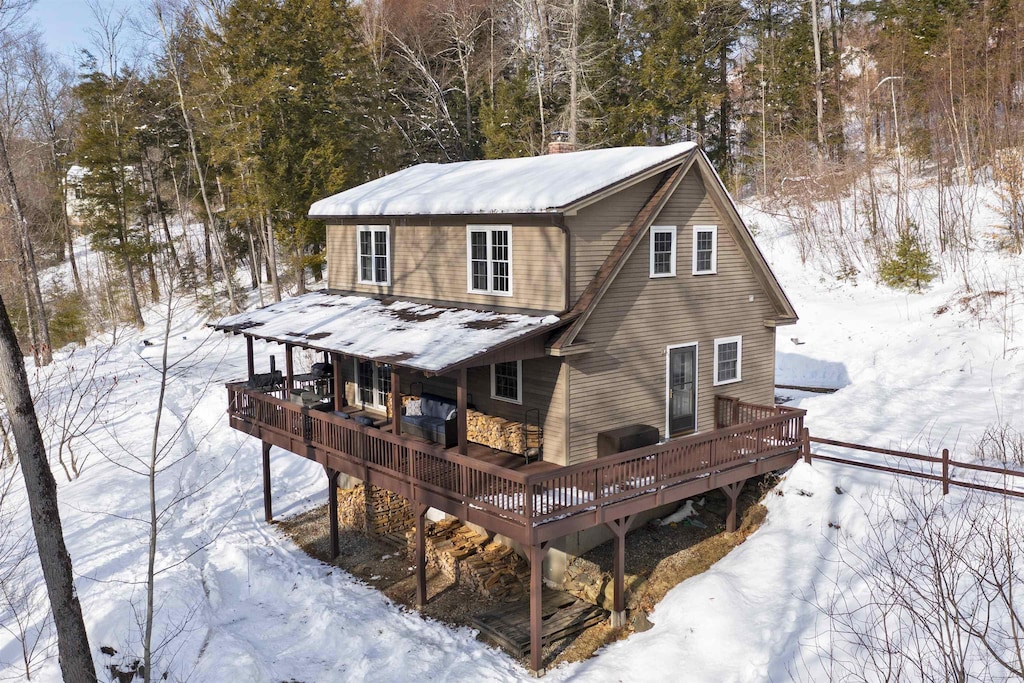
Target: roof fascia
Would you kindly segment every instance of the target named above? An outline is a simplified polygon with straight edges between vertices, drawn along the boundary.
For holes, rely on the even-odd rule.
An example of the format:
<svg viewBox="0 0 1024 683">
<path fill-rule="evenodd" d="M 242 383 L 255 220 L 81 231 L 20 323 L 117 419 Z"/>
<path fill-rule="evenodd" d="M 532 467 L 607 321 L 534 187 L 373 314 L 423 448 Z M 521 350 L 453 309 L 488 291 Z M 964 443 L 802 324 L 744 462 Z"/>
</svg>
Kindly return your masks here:
<svg viewBox="0 0 1024 683">
<path fill-rule="evenodd" d="M 561 213 L 568 216 L 576 215 L 582 209 L 638 183 L 642 182 L 680 164 L 683 160 L 694 155 L 696 149 L 692 149 L 673 157 L 655 166 L 651 167 L 603 188 L 560 208 Z"/>
</svg>

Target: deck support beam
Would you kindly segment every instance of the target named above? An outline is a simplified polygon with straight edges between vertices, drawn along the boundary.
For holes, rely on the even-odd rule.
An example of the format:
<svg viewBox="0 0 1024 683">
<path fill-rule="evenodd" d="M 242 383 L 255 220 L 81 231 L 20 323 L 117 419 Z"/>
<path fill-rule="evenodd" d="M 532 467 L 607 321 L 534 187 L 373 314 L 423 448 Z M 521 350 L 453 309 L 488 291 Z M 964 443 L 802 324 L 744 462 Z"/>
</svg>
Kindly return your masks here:
<svg viewBox="0 0 1024 683">
<path fill-rule="evenodd" d="M 270 459 L 270 452 L 272 445 L 266 441 L 262 441 L 262 461 L 263 483 L 263 497 L 265 516 L 265 521 L 270 524 L 273 520 L 271 490 Z"/>
<path fill-rule="evenodd" d="M 330 557 L 333 562 L 340 554 L 338 512 L 338 484 L 340 472 L 324 466 L 328 481 L 328 506 L 330 537 Z"/>
<path fill-rule="evenodd" d="M 251 382 L 255 374 L 254 347 L 254 342 L 253 337 L 246 335 L 247 369 L 248 380 Z"/>
<path fill-rule="evenodd" d="M 462 368 L 457 371 L 457 421 L 458 443 L 458 452 L 465 456 L 468 452 L 468 417 L 467 413 L 468 409 L 468 374 L 466 368 Z"/>
<path fill-rule="evenodd" d="M 294 387 L 294 371 L 293 354 L 294 346 L 291 344 L 285 344 L 285 380 L 286 378 L 285 387 L 286 390 L 284 400 L 290 400 L 291 396 L 291 392 Z"/>
<path fill-rule="evenodd" d="M 415 520 L 416 586 L 416 607 L 421 608 L 427 604 L 428 597 L 427 592 L 425 546 L 425 514 L 429 508 L 426 504 L 415 502 L 414 507 Z"/>
<path fill-rule="evenodd" d="M 543 623 L 543 563 L 549 544 L 545 542 L 538 545 L 529 546 L 528 551 L 531 579 L 530 577 L 530 669 L 536 675 L 543 675 L 542 629 Z"/>
<path fill-rule="evenodd" d="M 344 404 L 344 386 L 342 378 L 341 361 L 342 357 L 341 354 L 333 353 L 331 359 L 333 379 L 332 380 L 332 388 L 334 395 L 334 399 L 333 403 L 335 411 L 342 411 Z"/>
<path fill-rule="evenodd" d="M 616 628 L 625 626 L 625 537 L 637 516 L 631 515 L 605 523 L 608 528 L 614 535 L 614 561 L 613 610 L 611 616 L 611 627 Z"/>
<path fill-rule="evenodd" d="M 727 499 L 726 532 L 735 532 L 737 527 L 737 505 L 738 497 L 746 479 L 743 479 L 739 481 L 722 487 L 721 488 Z"/>
<path fill-rule="evenodd" d="M 402 398 L 399 373 L 397 366 L 391 365 L 391 413 L 392 433 L 396 436 L 401 436 L 401 420 Z"/>
</svg>

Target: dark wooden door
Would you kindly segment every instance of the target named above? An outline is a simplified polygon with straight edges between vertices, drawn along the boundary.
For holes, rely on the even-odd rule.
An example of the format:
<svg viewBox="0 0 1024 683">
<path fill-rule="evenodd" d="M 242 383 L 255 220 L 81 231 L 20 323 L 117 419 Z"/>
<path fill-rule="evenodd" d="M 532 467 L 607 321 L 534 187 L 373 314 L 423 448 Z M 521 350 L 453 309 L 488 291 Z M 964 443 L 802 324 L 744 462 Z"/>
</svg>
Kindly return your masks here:
<svg viewBox="0 0 1024 683">
<path fill-rule="evenodd" d="M 668 378 L 668 421 L 670 435 L 694 431 L 696 426 L 696 345 L 669 349 Z"/>
</svg>

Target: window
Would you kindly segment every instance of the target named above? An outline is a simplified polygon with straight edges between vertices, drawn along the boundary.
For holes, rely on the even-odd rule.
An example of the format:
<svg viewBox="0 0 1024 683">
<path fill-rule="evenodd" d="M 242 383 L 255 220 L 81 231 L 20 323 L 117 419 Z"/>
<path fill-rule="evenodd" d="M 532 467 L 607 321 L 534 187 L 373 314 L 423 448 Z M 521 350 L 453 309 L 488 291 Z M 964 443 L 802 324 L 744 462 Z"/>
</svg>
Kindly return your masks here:
<svg viewBox="0 0 1024 683">
<path fill-rule="evenodd" d="M 498 363 L 491 366 L 491 393 L 493 398 L 518 404 L 522 404 L 522 361 L 517 361 Z"/>
<path fill-rule="evenodd" d="M 507 226 L 498 227 L 484 226 L 469 226 L 467 238 L 468 262 L 468 288 L 470 292 L 494 294 L 508 296 L 512 294 L 511 271 L 511 228 Z"/>
<path fill-rule="evenodd" d="M 717 273 L 717 226 L 694 226 L 693 239 L 693 275 Z"/>
<path fill-rule="evenodd" d="M 676 226 L 652 226 L 650 232 L 650 278 L 676 276 Z"/>
<path fill-rule="evenodd" d="M 357 398 L 360 403 L 382 409 L 386 408 L 387 397 L 391 389 L 391 366 L 356 359 Z"/>
<path fill-rule="evenodd" d="M 359 226 L 357 231 L 358 239 L 358 279 L 360 283 L 390 285 L 390 266 L 389 257 L 390 251 L 389 226 Z"/>
<path fill-rule="evenodd" d="M 714 386 L 741 381 L 741 368 L 742 336 L 731 337 L 714 340 L 715 352 L 715 369 Z"/>
</svg>

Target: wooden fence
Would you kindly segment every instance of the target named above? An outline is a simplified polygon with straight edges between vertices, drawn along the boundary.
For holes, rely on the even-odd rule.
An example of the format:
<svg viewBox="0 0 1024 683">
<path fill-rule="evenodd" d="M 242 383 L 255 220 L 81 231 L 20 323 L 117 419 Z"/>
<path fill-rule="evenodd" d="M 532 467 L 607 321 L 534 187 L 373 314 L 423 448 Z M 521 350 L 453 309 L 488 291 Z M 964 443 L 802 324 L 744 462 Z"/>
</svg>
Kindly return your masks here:
<svg viewBox="0 0 1024 683">
<path fill-rule="evenodd" d="M 919 454 L 811 436 L 805 427 L 804 432 L 804 460 L 809 463 L 813 460 L 819 460 L 895 474 L 915 477 L 942 483 L 943 494 L 948 494 L 951 486 L 955 486 L 992 493 L 1024 498 L 1024 471 L 953 460 L 948 449 L 943 448 L 939 456 Z M 863 453 L 868 453 L 925 464 L 929 471 L 917 470 L 904 466 L 895 465 L 888 461 L 884 464 L 855 458 L 812 452 L 811 444 L 818 444 Z M 958 471 L 999 475 L 1004 485 L 997 485 L 993 482 L 986 483 L 976 480 L 968 480 L 959 475 Z M 1012 488 L 1010 482 L 1019 482 L 1018 488 Z"/>
</svg>

